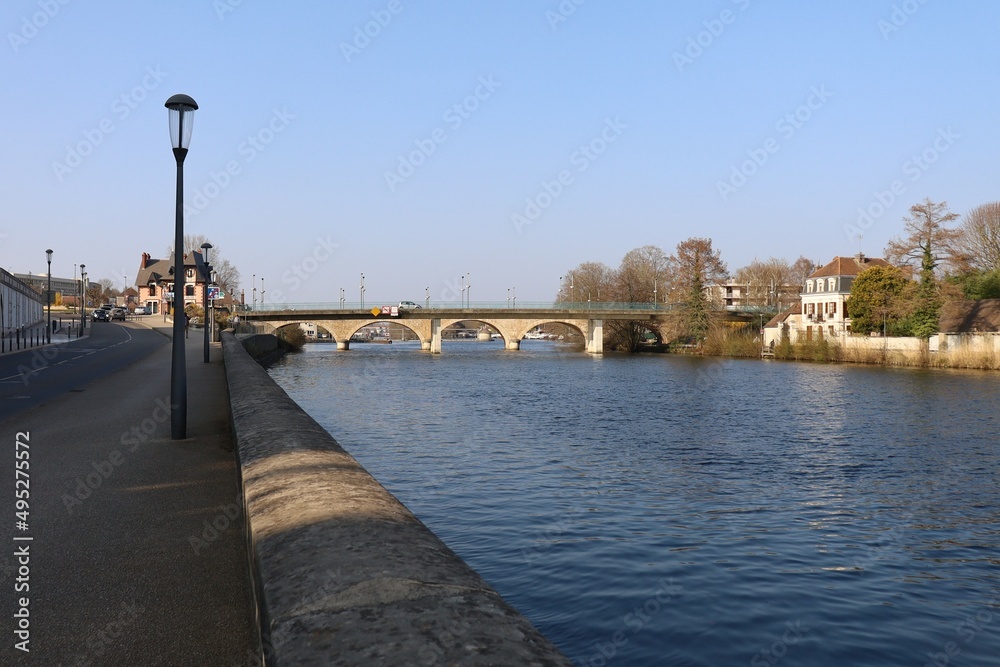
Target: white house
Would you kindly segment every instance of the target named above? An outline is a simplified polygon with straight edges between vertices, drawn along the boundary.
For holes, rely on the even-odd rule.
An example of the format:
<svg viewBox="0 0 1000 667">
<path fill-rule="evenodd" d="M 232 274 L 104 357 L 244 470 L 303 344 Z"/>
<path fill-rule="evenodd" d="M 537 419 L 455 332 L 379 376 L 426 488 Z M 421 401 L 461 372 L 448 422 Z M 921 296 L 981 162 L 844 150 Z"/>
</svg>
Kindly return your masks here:
<svg viewBox="0 0 1000 667">
<path fill-rule="evenodd" d="M 892 266 L 882 258 L 869 258 L 860 253 L 852 257 L 837 257 L 808 276 L 801 292 L 799 305 L 772 319 L 765 327 L 765 344 L 770 346 L 779 343 L 783 335 L 787 335 L 792 343 L 802 340 L 810 340 L 849 335 L 851 331 L 851 322 L 846 311 L 846 305 L 854 279 L 864 270 L 872 266 Z"/>
</svg>

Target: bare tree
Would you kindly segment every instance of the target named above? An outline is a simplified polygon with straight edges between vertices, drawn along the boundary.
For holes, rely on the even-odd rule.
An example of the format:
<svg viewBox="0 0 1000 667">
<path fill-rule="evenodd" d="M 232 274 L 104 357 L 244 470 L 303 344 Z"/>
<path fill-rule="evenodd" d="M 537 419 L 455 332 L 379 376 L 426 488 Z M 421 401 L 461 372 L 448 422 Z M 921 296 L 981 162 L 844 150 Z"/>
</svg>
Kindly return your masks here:
<svg viewBox="0 0 1000 667">
<path fill-rule="evenodd" d="M 961 257 L 970 269 L 988 272 L 1000 269 L 1000 202 L 991 202 L 974 208 L 966 215 L 959 228 L 960 233 L 956 245 Z"/>
<path fill-rule="evenodd" d="M 922 203 L 911 206 L 909 216 L 904 219 L 904 235 L 891 239 L 885 250 L 886 259 L 894 265 L 908 266 L 915 270 L 934 270 L 941 266 L 948 268 L 960 268 L 963 263 L 962 254 L 957 247 L 957 242 L 962 233 L 959 229 L 945 227 L 960 216 L 948 210 L 947 202 L 932 202 L 928 197 Z"/>
<path fill-rule="evenodd" d="M 667 287 L 669 275 L 669 258 L 663 250 L 653 245 L 647 245 L 629 251 L 623 258 L 615 277 L 616 300 L 631 303 L 650 303 L 663 301 L 661 290 Z"/>
<path fill-rule="evenodd" d="M 789 282 L 792 285 L 797 285 L 800 291 L 803 287 L 806 279 L 816 270 L 818 265 L 804 256 L 800 256 L 790 267 Z"/>
<path fill-rule="evenodd" d="M 706 286 L 726 280 L 728 274 L 726 265 L 721 258 L 720 251 L 712 249 L 712 239 L 693 237 L 678 244 L 674 253 L 669 259 L 674 288 L 680 297 L 679 328 L 688 338 L 702 340 L 710 329 L 711 317 L 709 300 L 705 290 Z"/>
<path fill-rule="evenodd" d="M 563 277 L 563 283 L 557 298 L 557 302 L 593 302 L 610 301 L 614 299 L 613 288 L 614 271 L 606 265 L 600 262 L 585 262 L 567 272 Z"/>
<path fill-rule="evenodd" d="M 792 268 L 786 260 L 772 257 L 765 261 L 755 260 L 748 265 L 737 270 L 733 278 L 734 282 L 746 286 L 747 292 L 746 305 L 759 306 L 776 306 L 781 295 L 788 290 Z"/>
</svg>

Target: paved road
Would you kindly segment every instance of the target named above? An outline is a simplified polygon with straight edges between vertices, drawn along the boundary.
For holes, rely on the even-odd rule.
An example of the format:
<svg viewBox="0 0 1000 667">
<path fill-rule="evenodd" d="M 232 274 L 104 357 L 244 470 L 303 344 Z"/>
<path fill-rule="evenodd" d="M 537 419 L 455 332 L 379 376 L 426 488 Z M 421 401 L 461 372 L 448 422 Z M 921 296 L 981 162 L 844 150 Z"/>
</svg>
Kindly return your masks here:
<svg viewBox="0 0 1000 667">
<path fill-rule="evenodd" d="M 94 322 L 89 336 L 63 344 L 6 354 L 0 357 L 0 421 L 47 402 L 66 393 L 79 391 L 89 383 L 107 376 L 138 361 L 169 342 L 164 336 L 138 323 L 114 323 Z"/>
<path fill-rule="evenodd" d="M 137 323 L 97 323 L 92 337 L 66 344 L 25 383 L 16 370 L 32 353 L 0 357 L 6 417 L 0 424 L 0 665 L 257 665 L 256 630 L 242 506 L 228 417 L 229 409 L 221 350 L 215 345 L 212 364 L 202 363 L 202 339 L 193 330 L 186 344 L 188 386 L 188 438 L 171 440 L 169 419 L 170 349 L 168 336 Z M 19 649 L 18 627 L 27 625 L 29 654 Z"/>
</svg>

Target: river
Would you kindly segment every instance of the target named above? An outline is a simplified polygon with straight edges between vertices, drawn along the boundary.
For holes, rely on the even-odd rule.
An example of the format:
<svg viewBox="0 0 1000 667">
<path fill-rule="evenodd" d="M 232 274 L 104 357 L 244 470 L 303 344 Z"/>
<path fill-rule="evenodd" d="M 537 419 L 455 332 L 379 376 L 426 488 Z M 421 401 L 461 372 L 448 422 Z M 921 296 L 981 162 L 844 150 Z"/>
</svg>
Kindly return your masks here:
<svg viewBox="0 0 1000 667">
<path fill-rule="evenodd" d="M 998 453 L 1000 375 L 996 373 L 696 358 L 667 355 L 587 355 L 547 341 L 523 341 L 521 351 L 504 351 L 500 343 L 446 341 L 441 356 L 422 353 L 418 344 L 356 345 L 347 353 L 317 343 L 271 367 L 271 376 L 404 504 L 579 665 L 1000 665 L 1000 501 Z"/>
</svg>

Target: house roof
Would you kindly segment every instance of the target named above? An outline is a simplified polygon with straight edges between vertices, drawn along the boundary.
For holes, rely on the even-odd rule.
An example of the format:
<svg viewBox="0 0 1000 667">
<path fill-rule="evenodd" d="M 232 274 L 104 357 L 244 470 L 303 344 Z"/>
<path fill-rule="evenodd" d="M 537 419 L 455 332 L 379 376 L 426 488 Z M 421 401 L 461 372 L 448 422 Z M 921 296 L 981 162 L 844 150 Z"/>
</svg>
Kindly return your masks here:
<svg viewBox="0 0 1000 667">
<path fill-rule="evenodd" d="M 882 258 L 869 258 L 860 253 L 853 257 L 846 257 L 838 256 L 826 265 L 818 269 L 807 277 L 812 278 L 836 276 L 855 276 L 862 272 L 863 270 L 872 266 L 893 266 Z"/>
<path fill-rule="evenodd" d="M 982 299 L 975 300 L 948 301 L 943 304 L 940 312 L 939 323 L 939 331 L 943 333 L 1000 332 L 1000 299 Z"/>
<path fill-rule="evenodd" d="M 174 259 L 172 253 L 169 259 L 153 259 L 144 253 L 135 284 L 141 286 L 155 282 L 168 281 L 172 280 Z M 195 275 L 195 281 L 200 283 L 202 260 L 201 253 L 194 251 L 184 254 L 184 267 L 189 268 L 197 268 Z"/>
<path fill-rule="evenodd" d="M 765 324 L 765 328 L 771 328 L 776 327 L 783 323 L 790 316 L 801 312 L 801 300 L 800 300 L 786 310 L 776 315 Z"/>
</svg>

